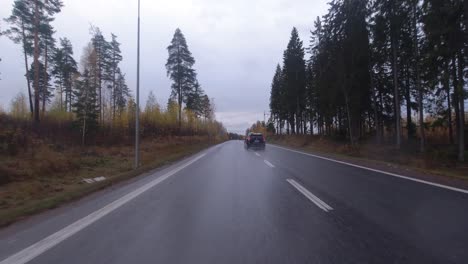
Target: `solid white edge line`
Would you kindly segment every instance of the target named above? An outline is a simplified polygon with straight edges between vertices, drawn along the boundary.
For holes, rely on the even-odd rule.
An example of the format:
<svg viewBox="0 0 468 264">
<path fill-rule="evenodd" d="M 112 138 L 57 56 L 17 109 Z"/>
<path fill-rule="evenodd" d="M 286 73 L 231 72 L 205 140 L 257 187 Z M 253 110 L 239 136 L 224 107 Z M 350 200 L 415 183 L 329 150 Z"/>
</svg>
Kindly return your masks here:
<svg viewBox="0 0 468 264">
<path fill-rule="evenodd" d="M 333 210 L 333 208 L 320 199 L 294 180 L 292 179 L 287 179 L 286 181 L 289 183 L 300 192 L 307 198 L 311 201 L 318 207 L 326 212 Z"/>
<path fill-rule="evenodd" d="M 28 247 L 1 261 L 0 264 L 23 264 L 28 262 L 55 246 L 108 214 L 160 183 L 205 156 L 206 152 L 197 157 L 165 174 L 142 186 L 120 198 L 98 210 L 80 219 L 66 227 Z"/>
<path fill-rule="evenodd" d="M 324 157 L 317 155 L 312 154 L 303 152 L 282 147 L 276 145 L 268 144 L 272 147 L 278 148 L 289 151 L 309 156 L 325 160 L 350 166 L 379 173 L 408 180 L 425 184 L 454 191 L 463 193 L 468 194 L 468 190 L 463 189 L 445 185 L 432 182 L 418 179 L 389 172 L 384 171 L 354 164 L 333 159 Z"/>
<path fill-rule="evenodd" d="M 264 163 L 270 167 L 272 168 L 276 168 L 275 167 L 273 164 L 266 160 L 264 160 Z"/>
</svg>

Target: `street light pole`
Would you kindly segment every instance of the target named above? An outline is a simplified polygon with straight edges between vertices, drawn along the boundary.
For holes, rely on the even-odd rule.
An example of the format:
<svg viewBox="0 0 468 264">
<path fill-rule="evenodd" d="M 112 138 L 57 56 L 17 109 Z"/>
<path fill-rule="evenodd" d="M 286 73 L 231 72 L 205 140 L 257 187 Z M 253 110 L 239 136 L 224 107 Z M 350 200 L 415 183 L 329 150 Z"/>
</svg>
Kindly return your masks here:
<svg viewBox="0 0 468 264">
<path fill-rule="evenodd" d="M 136 170 L 139 166 L 139 109 L 139 96 L 140 74 L 140 0 L 138 0 L 138 10 L 137 43 L 137 74 L 136 95 L 136 105 L 135 118 L 136 122 L 135 127 L 135 160 L 134 167 Z"/>
</svg>

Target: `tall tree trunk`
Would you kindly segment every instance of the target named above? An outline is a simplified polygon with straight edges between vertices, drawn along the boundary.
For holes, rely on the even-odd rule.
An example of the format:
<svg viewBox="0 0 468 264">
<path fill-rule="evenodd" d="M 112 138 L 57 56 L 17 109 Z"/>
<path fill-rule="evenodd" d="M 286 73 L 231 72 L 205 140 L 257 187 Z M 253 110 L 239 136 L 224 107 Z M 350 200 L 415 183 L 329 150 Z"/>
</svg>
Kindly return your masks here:
<svg viewBox="0 0 468 264">
<path fill-rule="evenodd" d="M 104 111 L 103 107 L 102 94 L 102 68 L 101 68 L 103 52 L 102 49 L 102 45 L 101 47 L 98 43 L 99 48 L 98 55 L 97 53 L 98 63 L 97 67 L 98 69 L 98 83 L 99 87 L 98 92 L 99 90 L 99 96 L 100 122 L 102 124 L 104 120 L 103 111 Z"/>
<path fill-rule="evenodd" d="M 295 127 L 295 118 L 293 113 L 291 117 L 290 116 L 290 120 L 289 123 L 290 121 L 291 132 L 292 134 L 296 134 Z"/>
<path fill-rule="evenodd" d="M 369 70 L 370 74 L 370 82 L 372 94 L 373 107 L 375 134 L 376 132 L 376 138 L 377 144 L 381 144 L 382 140 L 381 141 L 380 130 L 380 126 L 379 124 L 380 122 L 377 98 L 376 89 L 373 78 L 373 70 L 371 69 Z"/>
<path fill-rule="evenodd" d="M 384 130 L 385 130 L 383 118 L 380 118 L 379 122 L 380 132 L 380 137 L 383 143 L 385 140 L 384 135 L 385 137 Z M 378 109 L 380 117 L 382 117 L 383 109 L 383 104 L 384 106 L 383 99 L 383 95 L 382 91 L 379 91 L 379 109 Z"/>
<path fill-rule="evenodd" d="M 425 132 L 424 117 L 423 95 L 422 87 L 418 87 L 418 98 L 419 118 L 420 138 L 420 152 L 425 152 L 426 138 Z M 418 84 L 416 84 L 420 86 L 422 85 Z M 419 76 L 416 78 L 419 79 Z"/>
<path fill-rule="evenodd" d="M 112 93 L 111 97 L 112 103 L 112 120 L 115 120 L 116 106 L 116 67 L 115 56 L 114 54 L 113 71 L 113 77 L 112 83 L 113 81 L 112 89 Z"/>
<path fill-rule="evenodd" d="M 313 118 L 313 114 L 311 111 L 309 114 L 310 133 L 310 135 L 313 136 L 314 134 L 314 125 Z"/>
<path fill-rule="evenodd" d="M 278 125 L 277 126 L 279 130 L 278 129 L 280 136 L 282 134 L 282 130 L 283 126 L 282 125 L 282 121 L 280 117 L 278 117 Z"/>
<path fill-rule="evenodd" d="M 298 134 L 302 133 L 300 132 L 301 124 L 301 119 L 300 114 L 301 110 L 300 109 L 299 98 L 297 98 L 296 101 L 296 108 L 295 119 L 296 129 L 296 133 Z M 296 81 L 297 79 L 297 71 L 296 73 Z"/>
<path fill-rule="evenodd" d="M 398 82 L 398 70 L 397 51 L 397 47 L 398 43 L 397 38 L 397 25 L 395 25 L 396 20 L 395 9 L 396 9 L 394 0 L 390 9 L 391 14 L 390 15 L 391 19 L 390 32 L 392 55 L 392 67 L 393 75 L 394 97 L 395 124 L 396 140 L 396 145 L 398 149 L 401 147 L 401 123 L 400 114 L 401 116 L 400 108 L 400 104 Z"/>
<path fill-rule="evenodd" d="M 181 133 L 182 117 L 182 102 L 181 85 L 179 81 L 179 86 L 178 103 L 178 121 L 179 133 Z"/>
<path fill-rule="evenodd" d="M 306 122 L 307 118 L 306 115 L 303 111 L 302 119 L 303 125 L 303 134 L 307 134 L 307 120 Z"/>
<path fill-rule="evenodd" d="M 349 97 L 347 93 L 345 92 L 344 94 L 345 98 L 346 110 L 348 122 L 348 128 L 350 140 L 351 145 L 354 146 L 356 145 L 355 139 L 355 135 L 353 127 L 352 117 L 351 116 L 349 104 Z"/>
<path fill-rule="evenodd" d="M 59 87 L 60 95 L 60 111 L 63 111 L 63 79 L 64 78 L 60 77 L 60 83 Z"/>
<path fill-rule="evenodd" d="M 44 64 L 44 82 L 42 104 L 42 116 L 46 115 L 45 114 L 46 103 L 47 99 L 48 85 L 48 73 L 47 69 L 48 65 L 48 44 L 46 38 L 45 40 L 45 45 Z"/>
<path fill-rule="evenodd" d="M 341 133 L 344 129 L 342 123 L 343 123 L 342 120 L 343 118 L 342 109 L 343 108 L 339 107 L 337 113 L 337 119 L 338 131 Z"/>
<path fill-rule="evenodd" d="M 71 89 L 72 91 L 71 83 L 72 83 L 70 79 L 70 87 L 65 87 L 66 90 L 65 94 L 66 92 L 66 97 L 68 97 L 68 112 L 71 112 L 72 110 L 72 94 Z M 65 107 L 67 108 L 67 101 L 66 99 L 65 105 L 66 105 Z M 68 90 L 70 91 L 67 92 L 67 90 Z"/>
<path fill-rule="evenodd" d="M 34 93 L 35 91 L 34 98 L 34 121 L 37 125 L 40 121 L 39 114 L 40 107 L 39 88 L 39 32 L 39 0 L 35 0 L 34 29 L 34 68 L 35 66 L 34 73 Z"/>
<path fill-rule="evenodd" d="M 323 116 L 319 114 L 318 115 L 318 134 L 321 136 L 323 136 Z"/>
<path fill-rule="evenodd" d="M 116 93 L 116 65 L 115 50 L 113 50 L 112 57 L 112 84 L 110 100 L 110 105 L 112 113 L 112 121 L 116 120 L 115 119 L 115 117 L 116 109 L 115 111 L 116 105 L 115 95 Z"/>
<path fill-rule="evenodd" d="M 408 142 L 414 136 L 413 132 L 413 120 L 411 114 L 411 91 L 410 82 L 409 67 L 407 64 L 405 67 L 405 95 L 406 105 L 405 103 L 406 109 L 406 131 L 408 138 Z"/>
<path fill-rule="evenodd" d="M 82 143 L 83 147 L 85 145 L 85 141 L 86 127 L 86 112 L 85 110 L 85 114 L 83 118 L 83 126 L 82 139 Z"/>
<path fill-rule="evenodd" d="M 464 41 L 468 41 L 468 0 L 463 0 L 464 18 L 464 38 L 465 36 Z M 463 120 L 460 125 L 463 126 L 463 144 L 465 140 L 464 136 L 465 116 L 464 96 L 466 92 L 464 86 L 464 79 L 461 81 L 463 85 L 460 85 L 462 94 L 463 94 L 462 98 L 460 101 L 460 105 L 461 111 L 463 114 Z M 461 52 L 459 52 L 459 59 L 464 63 L 460 64 L 464 67 L 460 67 L 459 72 L 460 75 L 463 76 L 464 70 L 466 65 L 465 58 Z M 459 155 L 459 160 L 464 160 L 464 145 L 463 146 L 463 151 L 458 150 L 461 152 L 459 154 L 463 154 L 462 158 L 461 156 Z M 468 56 L 468 45 L 465 44 L 464 47 L 465 56 Z"/>
<path fill-rule="evenodd" d="M 274 121 L 275 120 L 276 127 L 276 131 L 275 131 L 277 135 L 279 132 L 279 122 L 277 118 L 275 117 Z"/>
<path fill-rule="evenodd" d="M 26 74 L 25 74 L 27 82 L 28 92 L 29 105 L 31 114 L 31 117 L 33 117 L 33 104 L 31 88 L 31 83 L 29 75 L 29 66 L 27 54 L 26 45 L 26 36 L 25 31 L 24 22 L 25 21 L 21 20 L 22 40 L 25 66 L 26 70 Z"/>
<path fill-rule="evenodd" d="M 405 90 L 406 108 L 407 129 L 407 134 L 408 142 L 413 136 L 413 131 L 411 109 L 411 98 L 410 89 L 409 76 L 409 72 L 408 67 L 404 67 L 406 68 L 405 84 L 406 84 Z"/>
<path fill-rule="evenodd" d="M 302 128 L 301 114 L 298 112 L 297 111 L 296 118 L 296 132 L 297 134 L 301 134 L 302 133 L 301 126 Z"/>
<path fill-rule="evenodd" d="M 420 0 L 413 0 L 413 38 L 415 53 L 415 63 L 414 67 L 416 78 L 416 88 L 418 92 L 418 101 L 419 117 L 420 139 L 420 152 L 425 152 L 425 144 L 426 140 L 424 122 L 423 94 L 423 89 L 421 85 L 419 66 L 420 61 L 419 54 L 418 34 L 417 21 L 417 5 Z"/>
<path fill-rule="evenodd" d="M 452 76 L 453 80 L 452 83 L 454 92 L 453 95 L 453 103 L 455 114 L 455 120 L 457 135 L 457 143 L 459 143 L 460 135 L 460 123 L 461 125 L 460 118 L 461 118 L 460 113 L 460 107 L 459 100 L 460 94 L 459 96 L 458 79 L 457 72 L 456 61 L 455 57 L 452 57 Z"/>
<path fill-rule="evenodd" d="M 454 143 L 453 133 L 452 112 L 451 94 L 450 91 L 450 81 L 449 62 L 445 60 L 444 67 L 444 79 L 443 83 L 447 96 L 447 109 L 448 121 L 449 137 L 449 141 L 452 146 Z"/>
<path fill-rule="evenodd" d="M 82 140 L 82 144 L 84 147 L 85 143 L 86 127 L 86 125 L 87 110 L 88 98 L 88 91 L 85 91 L 85 99 L 84 108 L 83 125 Z M 89 87 L 84 88 L 87 89 L 89 89 Z M 95 89 L 94 87 L 93 89 Z"/>
<path fill-rule="evenodd" d="M 177 64 L 178 70 L 178 121 L 179 133 L 181 133 L 182 117 L 182 110 L 181 112 L 182 106 L 182 88 L 181 86 L 182 78 L 180 70 L 180 61 L 181 63 L 180 56 L 180 43 L 178 46 L 178 66 Z"/>
<path fill-rule="evenodd" d="M 465 115 L 464 100 L 465 96 L 464 89 L 464 81 L 463 74 L 464 66 L 465 66 L 463 61 L 464 61 L 463 55 L 461 49 L 458 53 L 458 76 L 460 76 L 459 81 L 458 88 L 459 94 L 460 116 L 459 123 L 460 121 L 459 130 L 460 128 L 459 135 L 459 148 L 458 159 L 460 162 L 464 162 L 465 158 L 464 156 L 465 148 L 464 133 L 465 135 Z"/>
<path fill-rule="evenodd" d="M 392 46 L 392 61 L 393 75 L 394 97 L 395 118 L 396 138 L 396 145 L 398 149 L 401 147 L 401 130 L 400 109 L 399 91 L 398 86 L 398 74 L 397 57 L 396 36 L 393 35 L 396 33 L 392 33 Z"/>
</svg>

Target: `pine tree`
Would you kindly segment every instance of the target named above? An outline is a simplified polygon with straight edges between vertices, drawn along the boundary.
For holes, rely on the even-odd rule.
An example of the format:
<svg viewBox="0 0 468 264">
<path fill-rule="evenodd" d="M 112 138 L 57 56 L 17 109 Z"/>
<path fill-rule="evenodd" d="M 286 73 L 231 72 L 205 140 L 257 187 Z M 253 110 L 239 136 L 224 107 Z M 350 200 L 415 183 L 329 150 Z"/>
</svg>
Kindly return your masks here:
<svg viewBox="0 0 468 264">
<path fill-rule="evenodd" d="M 34 120 L 37 124 L 40 120 L 39 116 L 40 108 L 40 90 L 39 85 L 40 73 L 39 60 L 41 52 L 40 49 L 40 40 L 41 30 L 43 29 L 44 23 L 49 23 L 54 20 L 53 16 L 61 11 L 63 4 L 61 0 L 50 0 L 44 1 L 38 0 L 34 0 L 33 7 L 33 18 L 32 22 L 33 26 L 34 44 L 33 43 L 34 51 L 34 64 L 35 68 L 34 73 L 34 116 Z"/>
<path fill-rule="evenodd" d="M 38 83 L 38 87 L 39 93 L 38 91 L 39 98 L 42 103 L 42 110 L 44 111 L 45 104 L 50 102 L 52 97 L 53 97 L 53 87 L 51 87 L 50 82 L 50 76 L 45 74 L 40 74 L 39 77 Z M 29 74 L 29 78 L 33 78 L 34 76 L 35 70 L 35 66 L 34 62 L 31 66 Z M 39 72 L 45 72 L 45 66 L 40 60 L 39 63 Z"/>
<path fill-rule="evenodd" d="M 17 44 L 21 44 L 24 58 L 25 74 L 26 79 L 27 83 L 29 104 L 31 115 L 33 114 L 33 103 L 31 85 L 31 81 L 29 71 L 29 66 L 28 57 L 32 56 L 33 52 L 33 12 L 32 5 L 31 1 L 23 0 L 16 0 L 13 4 L 12 14 L 4 21 L 11 25 L 7 30 L 1 33 L 8 36 L 13 42 Z"/>
<path fill-rule="evenodd" d="M 50 66 L 49 61 L 53 59 L 53 52 L 49 52 L 55 50 L 55 39 L 52 37 L 55 32 L 51 24 L 54 19 L 51 17 L 46 16 L 48 15 L 44 15 L 41 17 L 40 36 L 40 51 L 44 65 L 43 71 L 42 69 L 39 74 L 43 75 L 42 79 L 47 80 L 51 79 L 49 74 Z M 42 107 L 42 114 L 44 115 L 46 108 L 46 104 L 48 101 L 46 97 L 41 97 Z M 49 83 L 46 87 L 50 87 Z"/>
<path fill-rule="evenodd" d="M 293 32 L 288 48 L 284 53 L 283 69 L 277 67 L 271 86 L 270 107 L 272 114 L 271 120 L 280 128 L 282 123 L 281 110 L 284 105 L 286 112 L 284 117 L 287 121 L 287 133 L 291 129 L 293 133 L 308 132 L 306 124 L 309 123 L 313 134 L 315 126 L 320 135 L 343 136 L 349 137 L 352 144 L 356 144 L 358 139 L 375 133 L 378 142 L 385 140 L 385 131 L 393 131 L 397 147 L 401 145 L 402 138 L 400 108 L 404 106 L 408 139 L 416 138 L 416 126 L 412 115 L 417 110 L 421 152 L 425 151 L 425 112 L 436 115 L 441 118 L 432 124 L 447 124 L 450 143 L 454 142 L 453 131 L 457 131 L 458 155 L 460 161 L 464 160 L 464 111 L 466 97 L 465 84 L 468 47 L 467 35 L 468 27 L 468 1 L 456 0 L 416 0 L 412 1 L 396 0 L 331 0 L 328 14 L 316 20 L 308 52 L 311 56 L 304 68 L 300 59 L 301 47 L 297 32 Z M 301 93 L 296 81 L 301 82 L 302 78 L 295 78 L 293 65 L 303 69 L 305 73 L 305 94 Z M 452 129 L 452 112 L 455 112 L 456 129 Z M 296 58 L 294 65 L 291 58 Z M 281 78 L 281 85 L 276 84 Z"/>
<path fill-rule="evenodd" d="M 410 106 L 408 103 L 410 100 L 409 90 L 402 92 L 402 88 L 403 84 L 402 79 L 409 75 L 403 71 L 412 64 L 405 59 L 412 57 L 405 54 L 412 40 L 411 27 L 406 26 L 411 24 L 408 18 L 408 8 L 407 1 L 399 0 L 380 0 L 375 1 L 373 9 L 377 20 L 378 20 L 380 29 L 385 37 L 385 46 L 381 46 L 384 50 L 379 51 L 388 53 L 388 61 L 392 70 L 391 73 L 392 76 L 393 96 L 395 131 L 396 145 L 399 149 L 401 145 L 401 102 L 400 98 L 403 93 L 406 96 L 407 102 L 407 113 Z M 405 82 L 405 87 L 409 89 L 409 84 Z"/>
<path fill-rule="evenodd" d="M 320 91 L 322 87 L 320 84 L 320 82 L 323 76 L 322 72 L 324 67 L 321 62 L 323 55 L 321 51 L 323 48 L 324 41 L 323 37 L 324 31 L 321 20 L 318 16 L 314 24 L 315 30 L 311 32 L 311 36 L 310 45 L 308 51 L 310 55 L 310 59 L 308 60 L 307 83 L 306 91 L 307 97 L 307 102 L 309 109 L 309 115 L 311 118 L 311 127 L 313 122 L 315 122 L 317 126 L 318 133 L 321 134 L 323 130 L 323 109 L 320 99 L 325 97 L 320 96 Z M 310 129 L 313 131 L 313 128 Z"/>
<path fill-rule="evenodd" d="M 128 87 L 126 83 L 125 76 L 121 71 L 120 68 L 117 68 L 116 73 L 116 78 L 114 90 L 112 98 L 114 103 L 114 112 L 117 111 L 121 116 L 121 114 L 125 108 L 125 107 L 127 103 L 129 95 L 130 97 L 130 92 Z"/>
<path fill-rule="evenodd" d="M 429 56 L 438 58 L 438 63 L 444 70 L 438 72 L 446 72 L 444 77 L 445 81 L 445 86 L 448 87 L 450 82 L 453 88 L 453 98 L 451 98 L 455 113 L 455 119 L 458 142 L 458 161 L 464 161 L 464 114 L 464 102 L 465 98 L 464 87 L 464 72 L 466 56 L 464 53 L 467 47 L 466 30 L 464 23 L 464 4 L 462 0 L 450 0 L 446 1 L 436 0 L 425 0 L 423 3 L 423 28 L 431 48 L 429 52 Z M 447 92 L 448 100 L 450 100 L 450 88 L 447 88 Z"/>
<path fill-rule="evenodd" d="M 309 51 L 311 58 L 308 62 L 307 73 L 307 110 L 310 116 L 316 118 L 318 133 L 330 135 L 336 133 L 349 136 L 351 144 L 356 144 L 358 138 L 363 135 L 365 128 L 362 121 L 369 115 L 370 110 L 369 39 L 366 21 L 367 10 L 365 1 L 356 0 L 352 1 L 331 1 L 329 12 L 322 20 L 317 19 L 315 24 L 316 28 L 312 33 L 311 44 Z"/>
<path fill-rule="evenodd" d="M 372 96 L 374 100 L 374 108 L 375 129 L 379 143 L 383 140 L 384 132 L 384 126 L 390 125 L 391 123 L 396 124 L 395 119 L 394 101 L 393 96 L 394 92 L 392 70 L 392 52 L 390 48 L 389 27 L 388 19 L 377 9 L 371 20 L 370 28 L 371 34 L 370 40 L 371 42 L 371 71 L 373 86 L 373 92 Z"/>
<path fill-rule="evenodd" d="M 60 47 L 55 50 L 52 60 L 53 67 L 52 73 L 55 78 L 55 84 L 59 91 L 60 101 L 60 109 L 65 110 L 71 112 L 73 97 L 72 87 L 73 81 L 73 75 L 77 73 L 77 64 L 73 57 L 73 48 L 71 42 L 66 38 L 61 38 L 60 41 Z M 63 95 L 65 92 L 65 101 L 63 104 Z"/>
<path fill-rule="evenodd" d="M 414 51 L 413 53 L 414 61 L 415 83 L 416 88 L 417 92 L 419 117 L 420 139 L 420 152 L 425 152 L 425 143 L 426 139 L 425 135 L 424 118 L 424 112 L 423 101 L 424 93 L 423 88 L 421 84 L 420 67 L 421 63 L 420 61 L 419 34 L 419 29 L 418 25 L 421 11 L 419 7 L 419 0 L 412 0 L 412 6 L 411 10 L 412 18 L 413 40 L 413 47 Z"/>
<path fill-rule="evenodd" d="M 117 36 L 115 34 L 111 34 L 112 41 L 109 44 L 109 65 L 108 63 L 109 68 L 106 72 L 111 75 L 105 79 L 111 80 L 111 84 L 109 87 L 111 90 L 111 96 L 112 118 L 114 119 L 119 99 L 122 104 L 122 96 L 117 94 L 118 93 L 117 88 L 118 77 L 123 77 L 120 72 L 120 75 L 118 75 L 118 71 L 120 71 L 119 67 L 119 63 L 123 60 L 120 48 L 120 44 L 117 40 Z"/>
<path fill-rule="evenodd" d="M 276 68 L 275 74 L 273 78 L 271 86 L 270 101 L 270 107 L 271 113 L 273 118 L 278 124 L 281 123 L 281 119 L 283 118 L 283 114 L 284 110 L 281 108 L 283 107 L 281 103 L 281 86 L 283 81 L 282 78 L 282 70 L 279 64 L 278 64 Z"/>
<path fill-rule="evenodd" d="M 105 81 L 111 81 L 111 74 L 109 73 L 110 55 L 110 44 L 106 40 L 101 31 L 98 27 L 91 26 L 91 29 L 90 29 L 92 37 L 91 42 L 95 51 L 96 55 L 96 62 L 97 66 L 93 75 L 95 75 L 94 84 L 97 90 L 98 98 L 98 102 L 100 122 L 102 123 L 104 114 L 103 99 L 103 95 L 102 88 Z"/>
<path fill-rule="evenodd" d="M 305 99 L 305 70 L 304 51 L 303 44 L 298 35 L 297 29 L 293 28 L 287 48 L 284 52 L 283 59 L 283 65 L 285 92 L 286 103 L 288 115 L 288 121 L 291 127 L 293 133 L 300 133 L 299 129 L 301 126 L 302 118 L 302 110 L 304 109 Z"/>
<path fill-rule="evenodd" d="M 187 45 L 186 40 L 180 29 L 176 29 L 171 44 L 167 47 L 169 55 L 166 65 L 167 74 L 173 82 L 171 86 L 172 90 L 172 95 L 177 99 L 178 107 L 178 117 L 179 129 L 181 128 L 182 116 L 182 104 L 186 102 L 196 80 L 196 74 L 193 68 L 195 61 Z"/>
<path fill-rule="evenodd" d="M 97 128 L 98 122 L 99 111 L 97 103 L 97 95 L 96 90 L 93 79 L 89 70 L 85 69 L 82 75 L 82 79 L 77 82 L 75 92 L 74 90 L 74 95 L 76 99 L 75 104 L 74 102 L 73 107 L 76 117 L 76 125 L 80 128 L 82 137 L 82 145 L 85 145 L 86 141 L 86 136 L 92 132 Z"/>
<path fill-rule="evenodd" d="M 75 79 L 73 86 L 73 93 L 74 101 L 72 105 L 76 118 L 75 122 L 81 131 L 83 146 L 86 142 L 86 137 L 96 130 L 98 126 L 99 108 L 97 91 L 97 70 L 98 66 L 97 61 L 97 55 L 92 43 L 91 43 L 85 48 L 81 63 L 83 68 L 83 72 L 79 78 Z"/>
<path fill-rule="evenodd" d="M 355 145 L 358 138 L 362 137 L 363 133 L 362 120 L 365 119 L 370 107 L 370 100 L 369 49 L 369 34 L 367 30 L 366 17 L 367 14 L 366 1 L 362 0 L 356 0 L 352 1 L 345 1 L 342 7 L 343 11 L 344 21 L 343 52 L 345 77 L 344 88 L 345 108 L 346 108 L 348 123 L 348 131 L 351 143 Z"/>
<path fill-rule="evenodd" d="M 204 95 L 204 92 L 199 83 L 196 79 L 195 82 L 192 87 L 192 89 L 188 92 L 186 102 L 186 109 L 191 111 L 198 117 L 202 116 L 203 114 L 203 104 L 202 99 Z"/>
</svg>

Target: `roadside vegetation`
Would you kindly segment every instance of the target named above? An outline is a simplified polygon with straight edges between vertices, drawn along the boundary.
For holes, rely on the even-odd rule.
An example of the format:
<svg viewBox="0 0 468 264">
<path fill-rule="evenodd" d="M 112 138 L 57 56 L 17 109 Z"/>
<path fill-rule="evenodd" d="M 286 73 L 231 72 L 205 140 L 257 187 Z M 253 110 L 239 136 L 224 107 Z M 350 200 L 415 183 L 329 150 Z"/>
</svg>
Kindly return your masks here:
<svg viewBox="0 0 468 264">
<path fill-rule="evenodd" d="M 391 142 L 386 144 L 378 143 L 371 137 L 360 140 L 359 144 L 352 146 L 345 137 L 333 137 L 317 134 L 313 135 L 309 134 L 283 134 L 275 133 L 275 129 L 271 123 L 266 123 L 262 121 L 258 121 L 248 128 L 246 132 L 259 132 L 265 134 L 267 143 L 278 145 L 295 149 L 314 154 L 335 158 L 353 163 L 392 171 L 405 174 L 409 172 L 416 173 L 419 177 L 457 186 L 468 187 L 468 162 L 461 162 L 457 161 L 457 145 L 446 145 L 447 129 L 428 129 L 426 137 L 432 144 L 428 145 L 426 151 L 421 153 L 417 142 L 405 140 L 405 144 L 400 148 L 396 148 Z"/>
<path fill-rule="evenodd" d="M 464 126 L 468 119 L 465 108 L 468 95 L 466 87 L 468 48 L 468 10 L 467 1 L 455 0 L 446 1 L 426 0 L 403 1 L 399 0 L 354 1 L 332 0 L 329 5 L 328 13 L 316 19 L 309 43 L 305 45 L 294 27 L 284 55 L 282 65 L 278 64 L 272 81 L 270 101 L 271 117 L 265 124 L 255 124 L 251 129 L 262 127 L 275 135 L 309 135 L 302 137 L 292 137 L 291 143 L 300 139 L 301 144 L 318 146 L 319 142 L 328 142 L 326 149 L 334 152 L 369 153 L 368 157 L 381 157 L 386 160 L 416 161 L 430 167 L 466 167 L 468 129 Z M 280 137 L 285 143 L 290 142 L 286 137 Z"/>
<path fill-rule="evenodd" d="M 82 144 L 81 131 L 77 129 L 76 120 L 73 115 L 62 112 L 51 112 L 44 116 L 39 125 L 32 123 L 24 101 L 25 96 L 20 95 L 12 101 L 12 112 L 0 114 L 0 226 L 10 223 L 16 219 L 46 209 L 55 207 L 66 201 L 72 200 L 121 180 L 127 179 L 181 158 L 228 139 L 223 125 L 214 120 L 197 118 L 191 113 L 185 110 L 180 129 L 177 117 L 178 108 L 174 105 L 165 110 L 151 104 L 151 95 L 145 109 L 141 114 L 140 168 L 134 171 L 134 111 L 127 109 L 115 122 L 100 125 L 87 136 L 86 144 Z M 103 182 L 87 184 L 84 178 L 105 177 Z"/>
<path fill-rule="evenodd" d="M 0 33 L 21 47 L 24 64 L 24 87 L 18 87 L 19 93 L 8 106 L 0 107 L 0 226 L 7 224 L 23 216 L 53 207 L 114 183 L 129 178 L 201 150 L 228 138 L 226 130 L 221 123 L 216 121 L 214 116 L 215 106 L 213 100 L 205 93 L 197 79 L 197 72 L 194 67 L 195 61 L 188 47 L 187 42 L 180 29 L 176 29 L 174 36 L 167 49 L 168 55 L 166 66 L 168 77 L 174 82 L 170 88 L 172 93 L 166 104 L 160 104 L 154 93 L 150 92 L 142 107 L 138 108 L 120 65 L 123 59 L 117 35 L 110 33 L 108 38 L 97 26 L 91 26 L 89 43 L 84 47 L 82 57 L 78 60 L 74 57 L 73 44 L 65 37 L 56 40 L 53 26 L 54 16 L 64 8 L 62 0 L 43 1 L 15 0 L 13 4 L 12 11 Z M 140 119 L 140 162 L 138 170 L 134 170 L 135 119 L 138 111 Z M 96 177 L 106 177 L 102 182 L 87 183 L 83 180 Z"/>
</svg>

